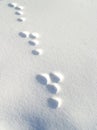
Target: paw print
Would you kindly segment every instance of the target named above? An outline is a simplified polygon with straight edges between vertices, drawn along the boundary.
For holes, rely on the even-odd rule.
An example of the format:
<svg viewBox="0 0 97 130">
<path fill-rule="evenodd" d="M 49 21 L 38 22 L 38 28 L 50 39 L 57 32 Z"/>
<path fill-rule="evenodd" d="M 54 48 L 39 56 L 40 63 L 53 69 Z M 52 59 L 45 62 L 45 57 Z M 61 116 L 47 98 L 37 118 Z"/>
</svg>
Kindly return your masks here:
<svg viewBox="0 0 97 130">
<path fill-rule="evenodd" d="M 29 45 L 34 46 L 38 46 L 40 42 L 39 41 L 40 36 L 39 33 L 35 32 L 31 33 L 27 31 L 22 31 L 24 32 L 20 32 L 19 35 L 20 37 L 25 38 L 29 38 L 31 40 L 28 41 Z M 40 48 L 36 48 L 32 50 L 32 54 L 37 56 L 38 55 L 42 55 L 43 54 L 43 50 Z"/>
<path fill-rule="evenodd" d="M 47 99 L 49 107 L 53 108 L 57 108 L 61 107 L 62 103 L 62 99 L 56 95 L 59 93 L 60 93 L 61 89 L 60 84 L 59 83 L 63 82 L 64 78 L 64 76 L 59 72 L 52 72 L 49 74 L 45 73 L 39 74 L 36 76 L 37 81 L 43 85 L 45 85 L 46 86 L 48 91 L 52 94 L 53 94 L 52 97 L 48 98 L 48 101 Z"/>
<path fill-rule="evenodd" d="M 24 8 L 24 6 L 19 5 L 16 3 L 9 3 L 8 6 L 15 9 L 15 15 L 19 15 L 20 16 L 24 14 L 23 10 Z M 23 22 L 27 20 L 26 19 L 23 15 L 23 17 L 17 18 L 18 23 L 19 22 Z"/>
</svg>

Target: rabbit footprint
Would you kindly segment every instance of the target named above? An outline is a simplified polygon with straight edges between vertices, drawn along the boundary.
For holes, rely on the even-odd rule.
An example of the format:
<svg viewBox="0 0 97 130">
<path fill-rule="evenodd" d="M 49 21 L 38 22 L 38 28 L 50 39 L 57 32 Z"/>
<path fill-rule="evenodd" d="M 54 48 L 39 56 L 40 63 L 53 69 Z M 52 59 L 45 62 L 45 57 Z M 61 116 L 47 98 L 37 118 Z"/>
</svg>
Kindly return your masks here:
<svg viewBox="0 0 97 130">
<path fill-rule="evenodd" d="M 31 33 L 27 31 L 22 31 L 24 32 L 19 32 L 19 36 L 23 38 L 29 38 L 31 40 L 28 41 L 29 45 L 34 46 L 38 46 L 40 42 L 39 42 L 38 38 L 40 37 L 39 33 L 36 32 L 32 33 Z M 36 48 L 32 50 L 32 54 L 37 56 L 38 55 L 42 55 L 43 54 L 43 50 L 40 48 Z"/>
<path fill-rule="evenodd" d="M 48 99 L 48 106 L 52 108 L 59 108 L 60 107 L 62 103 L 62 99 L 58 97 L 57 97 L 56 93 L 57 94 L 60 92 L 61 88 L 59 84 L 58 83 L 63 81 L 64 77 L 60 72 L 51 72 L 50 74 L 44 73 L 38 74 L 36 77 L 37 81 L 42 84 L 46 86 L 49 92 L 53 94 L 55 96 L 53 96 L 49 98 Z"/>
<path fill-rule="evenodd" d="M 17 11 L 15 11 L 15 15 L 23 15 L 25 13 L 22 11 L 24 8 L 24 6 L 19 5 L 16 3 L 9 3 L 8 6 L 13 8 Z M 26 21 L 26 18 L 24 17 L 20 17 L 22 18 L 17 18 L 18 23 L 19 22 L 23 22 Z"/>
</svg>

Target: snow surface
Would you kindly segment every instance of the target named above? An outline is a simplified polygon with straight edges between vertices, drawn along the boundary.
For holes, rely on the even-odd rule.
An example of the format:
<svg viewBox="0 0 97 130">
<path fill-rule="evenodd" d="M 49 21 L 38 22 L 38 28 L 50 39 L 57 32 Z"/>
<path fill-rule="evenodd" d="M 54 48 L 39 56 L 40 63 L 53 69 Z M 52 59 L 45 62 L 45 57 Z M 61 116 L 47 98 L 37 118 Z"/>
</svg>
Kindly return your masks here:
<svg viewBox="0 0 97 130">
<path fill-rule="evenodd" d="M 0 130 L 97 130 L 97 0 L 0 0 Z M 44 73 L 50 75 L 53 71 L 61 73 L 64 77 L 64 81 L 57 84 L 61 86 L 61 91 L 57 94 L 53 94 L 47 89 L 47 85 L 41 83 L 37 80 L 37 76 Z M 28 43 L 30 39 L 31 40 L 27 33 L 27 38 L 22 38 L 19 34 L 26 31 L 30 33 L 37 32 L 40 36 L 39 40 L 40 44 L 36 46 L 32 46 Z M 20 22 L 16 20 L 21 17 L 21 15 L 16 15 L 16 11 L 17 11 L 14 7 L 10 7 L 9 3 L 13 3 L 17 3 L 18 7 L 25 7 L 21 10 L 23 13 L 22 17 L 26 18 L 26 22 Z M 49 99 L 54 96 L 55 96 L 62 100 L 60 108 L 53 108 L 54 103 L 50 102 Z M 37 50 L 37 48 L 43 51 L 43 55 L 33 55 L 33 50 Z"/>
</svg>

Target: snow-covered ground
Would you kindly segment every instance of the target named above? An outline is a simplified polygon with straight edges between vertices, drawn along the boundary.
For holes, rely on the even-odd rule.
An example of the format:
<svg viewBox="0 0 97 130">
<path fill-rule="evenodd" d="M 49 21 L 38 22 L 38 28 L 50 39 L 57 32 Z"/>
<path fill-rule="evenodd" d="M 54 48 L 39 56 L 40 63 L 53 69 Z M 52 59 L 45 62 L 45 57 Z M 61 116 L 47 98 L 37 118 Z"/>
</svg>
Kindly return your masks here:
<svg viewBox="0 0 97 130">
<path fill-rule="evenodd" d="M 97 130 L 97 1 L 95 0 L 0 0 L 0 130 Z"/>
</svg>

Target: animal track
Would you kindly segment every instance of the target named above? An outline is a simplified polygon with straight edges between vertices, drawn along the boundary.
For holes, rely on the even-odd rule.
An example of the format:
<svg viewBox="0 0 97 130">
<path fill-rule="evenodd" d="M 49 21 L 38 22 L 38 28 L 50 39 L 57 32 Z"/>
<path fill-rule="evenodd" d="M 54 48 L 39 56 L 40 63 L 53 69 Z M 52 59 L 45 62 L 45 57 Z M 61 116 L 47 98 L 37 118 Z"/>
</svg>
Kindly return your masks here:
<svg viewBox="0 0 97 130">
<path fill-rule="evenodd" d="M 24 38 L 28 38 L 29 36 L 29 32 L 27 31 L 22 31 L 24 32 L 20 32 L 19 35 L 20 37 Z"/>
<path fill-rule="evenodd" d="M 63 81 L 64 77 L 60 72 L 52 72 L 49 74 L 45 73 L 41 74 L 38 74 L 36 77 L 37 81 L 42 84 L 46 86 L 49 92 L 55 95 L 56 94 L 60 92 L 61 88 L 59 84 L 58 83 Z M 62 103 L 62 99 L 56 96 L 52 96 L 54 97 L 48 98 L 48 103 L 49 107 L 54 108 L 59 108 L 60 107 Z"/>
<path fill-rule="evenodd" d="M 48 99 L 48 105 L 52 108 L 57 108 L 61 107 L 62 103 L 62 102 L 61 98 L 54 96 Z"/>
<path fill-rule="evenodd" d="M 40 34 L 36 32 L 30 33 L 26 31 L 22 31 L 24 32 L 19 32 L 19 36 L 23 38 L 29 38 L 33 40 L 29 40 L 28 43 L 31 45 L 35 46 L 39 45 L 39 41 L 37 40 L 40 36 Z M 24 9 L 24 6 L 19 5 L 16 3 L 9 3 L 8 5 L 9 7 L 13 7 L 15 10 L 15 15 L 20 15 L 20 16 L 24 14 L 22 10 Z M 38 55 L 42 55 L 43 54 L 43 50 L 39 48 L 35 49 L 33 49 L 32 52 L 32 54 L 38 56 Z M 21 18 L 17 18 L 18 23 L 19 22 L 23 22 L 26 21 L 26 18 L 24 17 L 19 17 Z"/>
<path fill-rule="evenodd" d="M 17 10 L 23 10 L 24 8 L 24 6 L 21 6 L 16 3 L 8 3 L 8 6 L 11 7 L 12 7 Z"/>
<path fill-rule="evenodd" d="M 50 74 L 44 73 L 36 75 L 38 76 L 36 77 L 39 82 L 45 86 L 46 86 L 47 90 L 53 95 L 47 99 L 48 106 L 53 109 L 56 109 L 61 107 L 62 103 L 62 99 L 56 95 L 60 92 L 61 88 L 60 85 L 58 83 L 62 82 L 64 80 L 64 76 L 59 72 L 51 72 Z M 19 31 L 19 36 L 23 38 L 29 38 L 28 41 L 29 45 L 33 46 L 35 47 L 39 45 L 40 43 L 39 38 L 40 40 L 40 34 L 36 32 L 31 33 L 28 31 L 21 31 L 20 33 Z M 22 15 L 25 13 L 22 10 L 25 8 L 22 6 L 17 6 L 17 3 L 10 3 L 9 6 L 14 8 L 15 10 L 15 14 L 18 15 Z M 38 56 L 36 55 L 41 55 L 43 54 L 43 50 L 40 48 L 35 48 L 32 50 L 32 54 Z M 26 18 L 24 17 L 19 17 L 21 18 L 17 18 L 18 23 L 19 22 L 23 22 L 26 21 Z M 37 130 L 40 129 L 39 124 L 36 118 L 35 122 L 37 126 L 38 123 Z M 44 130 L 46 129 L 44 124 L 42 127 L 41 125 L 41 129 L 45 129 Z M 32 126 L 32 124 L 31 119 L 29 119 L 29 123 L 30 121 Z M 42 125 L 44 123 L 43 121 Z"/>
<path fill-rule="evenodd" d="M 15 8 L 17 5 L 17 3 L 9 3 L 8 6 L 11 7 Z"/>
<path fill-rule="evenodd" d="M 62 102 L 61 98 L 57 97 L 56 94 L 60 92 L 61 88 L 59 84 L 58 83 L 63 81 L 64 77 L 60 72 L 52 72 L 49 74 L 45 73 L 39 74 L 36 76 L 37 81 L 46 86 L 49 92 L 53 94 L 55 96 L 53 96 L 49 98 L 48 99 L 48 103 L 49 107 L 54 108 L 59 108 L 61 106 Z M 38 39 L 40 38 L 40 34 L 36 32 L 31 33 L 27 31 L 21 31 L 23 32 L 19 32 L 19 36 L 23 38 L 29 38 L 30 40 L 28 41 L 29 45 L 36 46 L 40 45 L 39 44 L 39 40 Z M 24 9 L 24 6 L 19 5 L 16 3 L 9 3 L 8 5 L 9 7 L 13 7 L 16 11 L 15 12 L 16 15 L 22 15 L 24 14 L 22 10 Z M 35 48 L 37 49 L 33 49 L 32 52 L 33 55 L 39 55 L 43 54 L 43 50 L 39 48 Z M 27 19 L 24 17 L 20 17 L 22 18 L 17 18 L 17 21 L 22 22 L 23 22 Z"/>
<path fill-rule="evenodd" d="M 18 10 L 23 10 L 24 8 L 24 6 L 16 6 L 15 9 Z"/>
<path fill-rule="evenodd" d="M 24 32 L 20 32 L 19 35 L 20 37 L 25 38 L 29 38 L 33 39 L 28 41 L 29 44 L 34 46 L 39 45 L 39 40 L 38 40 L 35 38 L 39 38 L 40 35 L 39 34 L 35 32 L 36 33 L 30 33 L 27 31 L 22 31 Z M 32 54 L 37 56 L 38 55 L 42 55 L 43 54 L 43 50 L 39 48 L 35 49 L 33 49 L 32 52 Z"/>
<path fill-rule="evenodd" d="M 9 3 L 8 6 L 11 7 L 12 7 L 16 10 L 17 10 L 15 13 L 15 15 L 23 15 L 24 14 L 22 10 L 24 9 L 24 6 L 19 5 L 16 3 Z M 16 20 L 19 22 L 23 22 L 27 19 L 23 17 L 19 18 Z"/>
<path fill-rule="evenodd" d="M 38 81 L 40 83 L 44 85 L 46 85 L 50 83 L 51 81 L 49 75 L 45 73 L 41 73 L 43 74 L 38 74 L 36 77 L 36 78 Z"/>
<path fill-rule="evenodd" d="M 35 40 L 29 40 L 28 43 L 33 46 L 39 45 L 39 40 L 33 39 Z"/>
<path fill-rule="evenodd" d="M 26 18 L 24 17 L 20 17 L 22 18 L 18 18 L 17 21 L 22 22 L 26 21 Z"/>
<path fill-rule="evenodd" d="M 42 49 L 34 49 L 36 50 L 32 50 L 32 54 L 35 55 L 42 55 L 43 52 Z"/>
<path fill-rule="evenodd" d="M 34 46 L 39 45 L 39 40 L 36 39 L 40 38 L 40 34 L 36 32 L 31 33 L 29 34 L 29 38 L 33 40 L 28 41 L 29 44 Z M 43 54 L 43 50 L 39 48 L 37 49 L 33 49 L 32 52 L 33 55 L 42 55 Z"/>
<path fill-rule="evenodd" d="M 59 72 L 51 72 L 50 75 L 52 82 L 59 83 L 57 82 L 62 82 L 64 79 L 63 75 Z"/>
<path fill-rule="evenodd" d="M 34 33 L 30 33 L 29 37 L 33 39 L 38 39 L 40 37 L 39 33 L 35 32 Z"/>
<path fill-rule="evenodd" d="M 55 94 L 59 93 L 61 89 L 59 85 L 55 83 L 52 83 L 47 85 L 47 88 L 51 93 Z"/>
<path fill-rule="evenodd" d="M 16 11 L 15 14 L 18 15 L 22 15 L 25 14 L 21 11 Z"/>
</svg>

